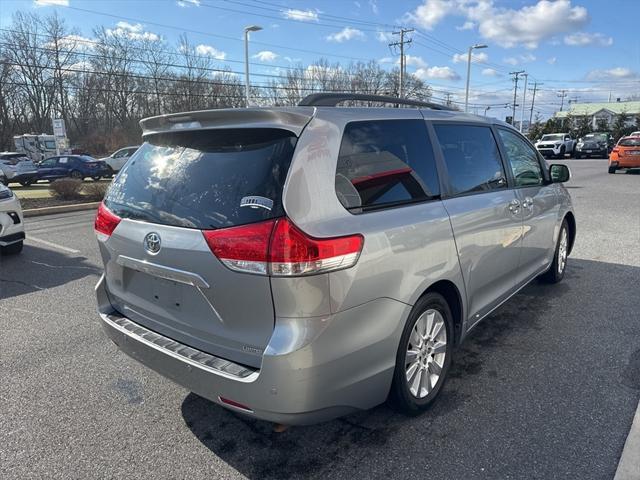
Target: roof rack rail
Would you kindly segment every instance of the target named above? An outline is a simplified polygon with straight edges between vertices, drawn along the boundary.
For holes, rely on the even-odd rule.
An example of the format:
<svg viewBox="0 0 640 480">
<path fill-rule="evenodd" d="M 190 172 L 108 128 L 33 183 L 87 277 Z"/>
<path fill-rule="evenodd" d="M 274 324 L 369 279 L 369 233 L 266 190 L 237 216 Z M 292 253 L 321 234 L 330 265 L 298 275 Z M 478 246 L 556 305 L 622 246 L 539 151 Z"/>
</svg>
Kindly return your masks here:
<svg viewBox="0 0 640 480">
<path fill-rule="evenodd" d="M 436 110 L 443 110 L 452 111 L 452 108 L 430 102 L 426 102 L 415 100 L 398 98 L 392 96 L 354 93 L 315 93 L 307 96 L 298 103 L 298 106 L 336 106 L 340 103 L 347 101 L 367 101 L 384 103 L 408 105 L 428 108 Z"/>
</svg>

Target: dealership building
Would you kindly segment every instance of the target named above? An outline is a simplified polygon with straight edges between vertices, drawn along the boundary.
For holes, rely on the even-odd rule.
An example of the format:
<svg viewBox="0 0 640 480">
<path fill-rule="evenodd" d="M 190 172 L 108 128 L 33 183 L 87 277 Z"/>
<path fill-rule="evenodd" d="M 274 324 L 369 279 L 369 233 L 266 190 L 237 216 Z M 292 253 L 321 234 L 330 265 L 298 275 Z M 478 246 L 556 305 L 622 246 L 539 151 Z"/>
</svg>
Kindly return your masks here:
<svg viewBox="0 0 640 480">
<path fill-rule="evenodd" d="M 586 116 L 589 117 L 591 123 L 594 129 L 596 129 L 599 121 L 604 120 L 611 126 L 619 115 L 623 113 L 627 115 L 626 126 L 633 126 L 636 122 L 636 116 L 640 116 L 640 101 L 619 101 L 615 102 L 593 103 L 572 103 L 568 110 L 560 111 L 555 113 L 555 118 L 563 119 L 570 115 L 577 121 L 581 118 Z"/>
</svg>

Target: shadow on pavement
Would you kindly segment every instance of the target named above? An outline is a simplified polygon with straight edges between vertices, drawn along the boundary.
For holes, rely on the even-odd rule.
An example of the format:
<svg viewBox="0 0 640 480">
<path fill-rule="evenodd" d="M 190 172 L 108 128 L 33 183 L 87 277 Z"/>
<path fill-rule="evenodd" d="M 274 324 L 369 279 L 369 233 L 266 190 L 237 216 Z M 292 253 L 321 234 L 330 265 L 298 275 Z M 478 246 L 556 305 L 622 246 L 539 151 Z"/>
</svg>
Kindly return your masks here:
<svg viewBox="0 0 640 480">
<path fill-rule="evenodd" d="M 45 249 L 25 244 L 23 251 L 18 255 L 0 256 L 0 300 L 26 294 L 37 291 L 59 286 L 90 275 L 100 276 L 101 270 L 88 262 L 85 257 L 79 256 L 75 257 L 53 250 Z"/>
<path fill-rule="evenodd" d="M 609 304 L 625 297 L 612 295 L 618 286 L 640 281 L 640 267 L 572 259 L 563 282 L 554 286 L 534 282 L 477 326 L 457 352 L 448 381 L 438 399 L 429 410 L 414 419 L 397 413 L 384 405 L 316 426 L 293 427 L 283 433 L 273 433 L 273 424 L 249 418 L 222 408 L 192 393 L 183 400 L 182 413 L 185 423 L 202 444 L 240 473 L 252 479 L 285 478 L 355 478 L 392 477 L 407 478 L 419 471 L 444 478 L 462 478 L 470 464 L 502 457 L 501 478 L 521 478 L 546 465 L 551 466 L 540 478 L 548 477 L 554 470 L 554 453 L 562 447 L 553 446 L 554 435 L 574 435 L 582 441 L 590 435 L 572 424 L 599 414 L 607 393 L 636 405 L 640 385 L 625 378 L 640 368 L 640 350 L 621 360 L 628 363 L 626 372 L 611 380 L 627 397 L 603 382 L 596 382 L 590 394 L 594 400 L 579 398 L 573 389 L 565 390 L 564 377 L 556 377 L 548 356 L 575 358 L 577 367 L 565 365 L 563 375 L 574 375 L 577 382 L 590 383 L 591 368 L 582 369 L 582 365 L 612 354 L 609 342 L 630 335 L 640 336 L 640 325 L 624 325 L 640 308 L 640 299 L 628 301 L 609 338 L 603 338 L 573 352 L 563 352 L 576 336 L 584 337 L 584 330 L 602 329 L 601 320 L 610 314 Z M 616 456 L 598 447 L 598 454 L 587 457 L 578 444 L 575 460 L 568 459 L 574 478 L 608 478 L 617 461 Z M 619 431 L 609 427 L 610 439 L 599 438 L 598 443 L 611 442 L 611 451 L 621 450 L 628 426 L 620 425 Z M 540 421 L 535 415 L 546 416 L 551 405 L 555 416 L 567 424 L 567 428 L 558 428 L 553 421 Z M 564 412 L 567 403 L 585 410 L 573 421 L 573 412 Z M 532 420 L 522 420 L 522 409 L 533 405 L 543 412 L 526 413 Z M 533 376 L 537 384 L 532 394 L 523 386 Z M 538 450 L 548 455 L 540 467 L 533 452 Z M 482 437 L 495 428 L 498 438 L 489 443 Z M 584 291 L 585 285 L 597 289 L 599 296 Z M 455 460 L 440 452 L 457 451 Z M 606 455 L 611 465 L 597 455 Z M 465 455 L 480 459 L 465 461 Z M 593 317 L 585 318 L 583 312 L 590 312 Z"/>
</svg>

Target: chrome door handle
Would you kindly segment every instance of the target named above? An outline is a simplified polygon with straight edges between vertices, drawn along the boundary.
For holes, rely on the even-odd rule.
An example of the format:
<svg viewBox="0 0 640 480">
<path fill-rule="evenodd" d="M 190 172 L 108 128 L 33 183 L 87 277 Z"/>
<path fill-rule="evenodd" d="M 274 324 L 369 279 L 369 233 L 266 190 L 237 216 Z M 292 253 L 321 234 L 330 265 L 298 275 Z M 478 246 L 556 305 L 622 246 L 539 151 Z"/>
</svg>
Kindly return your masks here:
<svg viewBox="0 0 640 480">
<path fill-rule="evenodd" d="M 520 208 L 521 204 L 519 200 L 515 199 L 511 201 L 510 201 L 508 205 L 508 208 L 511 213 L 515 214 L 519 213 Z"/>
<path fill-rule="evenodd" d="M 533 198 L 529 197 L 526 197 L 523 202 L 521 206 L 525 209 L 529 209 L 533 207 L 534 202 Z"/>
</svg>

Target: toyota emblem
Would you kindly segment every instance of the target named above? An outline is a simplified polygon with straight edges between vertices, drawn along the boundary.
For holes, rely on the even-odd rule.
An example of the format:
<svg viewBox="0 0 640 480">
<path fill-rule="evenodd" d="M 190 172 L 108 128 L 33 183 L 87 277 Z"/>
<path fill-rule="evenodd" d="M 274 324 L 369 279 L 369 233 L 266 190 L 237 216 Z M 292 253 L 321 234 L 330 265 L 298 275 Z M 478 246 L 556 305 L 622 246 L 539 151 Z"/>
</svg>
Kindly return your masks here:
<svg viewBox="0 0 640 480">
<path fill-rule="evenodd" d="M 145 236 L 143 244 L 145 249 L 149 254 L 154 255 L 158 254 L 161 248 L 161 240 L 160 235 L 154 232 L 150 232 Z"/>
</svg>

